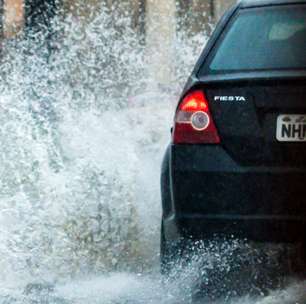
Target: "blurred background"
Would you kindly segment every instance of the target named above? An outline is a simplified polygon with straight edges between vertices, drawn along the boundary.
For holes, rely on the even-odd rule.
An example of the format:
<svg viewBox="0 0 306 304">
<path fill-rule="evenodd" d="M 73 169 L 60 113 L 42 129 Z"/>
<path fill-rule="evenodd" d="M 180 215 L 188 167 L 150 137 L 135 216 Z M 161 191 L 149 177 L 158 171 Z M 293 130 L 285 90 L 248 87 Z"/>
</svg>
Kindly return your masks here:
<svg viewBox="0 0 306 304">
<path fill-rule="evenodd" d="M 175 24 L 171 25 L 177 29 L 183 27 L 193 32 L 197 32 L 202 31 L 207 22 L 216 22 L 228 7 L 234 4 L 235 0 L 181 0 L 177 1 L 171 0 L 166 1 L 158 0 L 126 0 L 122 1 L 100 0 L 90 0 L 86 1 L 74 0 L 1 0 L 2 24 L 2 36 L 6 37 L 10 37 L 17 34 L 26 26 L 34 26 L 42 16 L 37 16 L 42 14 L 46 20 L 53 17 L 59 10 L 61 14 L 73 13 L 76 17 L 81 18 L 85 21 L 89 22 L 102 4 L 114 9 L 114 5 L 125 14 L 129 14 L 133 20 L 133 27 L 138 31 L 140 35 L 145 35 L 146 31 L 150 31 L 152 16 L 162 18 L 166 16 L 168 20 L 175 19 Z M 183 22 L 180 21 L 180 16 L 190 16 Z"/>
<path fill-rule="evenodd" d="M 173 79 L 171 62 L 173 57 L 173 43 L 174 37 L 178 32 L 193 36 L 204 31 L 209 35 L 216 23 L 227 8 L 234 4 L 235 0 L 126 0 L 122 1 L 100 0 L 90 0 L 86 1 L 76 0 L 1 0 L 1 10 L 2 20 L 1 33 L 2 39 L 16 37 L 23 31 L 28 31 L 33 28 L 44 25 L 50 27 L 54 16 L 65 18 L 65 15 L 72 14 L 77 20 L 85 25 L 91 22 L 99 12 L 99 9 L 102 5 L 110 10 L 116 10 L 117 14 L 127 16 L 131 19 L 131 28 L 139 35 L 151 54 L 154 53 L 154 62 L 159 62 L 154 71 L 156 77 L 162 83 L 166 83 Z"/>
</svg>

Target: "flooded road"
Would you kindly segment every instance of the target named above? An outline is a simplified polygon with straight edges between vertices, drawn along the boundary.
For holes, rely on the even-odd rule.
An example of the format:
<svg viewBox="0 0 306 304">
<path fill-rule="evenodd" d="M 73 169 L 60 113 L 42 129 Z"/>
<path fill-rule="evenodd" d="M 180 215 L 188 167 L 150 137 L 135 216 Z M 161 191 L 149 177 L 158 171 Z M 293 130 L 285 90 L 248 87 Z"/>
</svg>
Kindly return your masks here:
<svg viewBox="0 0 306 304">
<path fill-rule="evenodd" d="M 216 300 L 208 299 L 194 300 L 188 287 L 184 288 L 183 284 L 165 283 L 156 275 L 146 275 L 126 273 L 115 273 L 82 280 L 75 280 L 55 286 L 41 283 L 32 283 L 27 285 L 24 290 L 18 290 L 18 285 L 11 288 L 1 288 L 0 303 L 36 303 L 69 304 L 76 303 L 81 304 L 89 303 L 94 304 L 98 303 L 109 304 L 125 303 L 136 304 L 152 303 L 153 304 L 161 303 L 166 304 L 189 303 L 198 303 L 221 304 L 226 303 L 235 304 L 282 304 L 305 303 L 305 285 L 299 284 L 293 284 L 289 287 L 283 290 L 275 291 L 266 296 L 256 297 L 249 296 L 228 298 Z"/>
<path fill-rule="evenodd" d="M 179 35 L 174 43 L 179 66 L 172 85 L 162 89 L 151 75 L 147 64 L 145 48 L 135 33 L 128 28 L 129 20 L 123 18 L 114 27 L 115 18 L 103 10 L 84 30 L 72 19 L 59 26 L 65 35 L 54 54 L 50 54 L 38 38 L 32 37 L 29 41 L 11 42 L 4 46 L 6 51 L 0 71 L 0 136 L 1 140 L 0 185 L 0 303 L 99 303 L 103 304 L 128 303 L 191 303 L 198 288 L 209 291 L 217 298 L 222 287 L 226 290 L 224 298 L 215 303 L 285 303 L 305 303 L 305 282 L 288 281 L 288 287 L 273 292 L 256 290 L 256 296 L 248 295 L 247 288 L 253 289 L 252 284 L 244 286 L 246 296 L 239 296 L 239 289 L 227 276 L 240 260 L 237 250 L 242 243 L 234 241 L 207 248 L 204 253 L 196 254 L 195 262 L 175 271 L 174 276 L 164 279 L 159 274 L 159 240 L 160 218 L 159 174 L 163 153 L 170 139 L 170 130 L 173 113 L 181 88 L 206 39 L 205 33 L 186 39 Z M 213 303 L 211 298 L 200 303 Z"/>
</svg>

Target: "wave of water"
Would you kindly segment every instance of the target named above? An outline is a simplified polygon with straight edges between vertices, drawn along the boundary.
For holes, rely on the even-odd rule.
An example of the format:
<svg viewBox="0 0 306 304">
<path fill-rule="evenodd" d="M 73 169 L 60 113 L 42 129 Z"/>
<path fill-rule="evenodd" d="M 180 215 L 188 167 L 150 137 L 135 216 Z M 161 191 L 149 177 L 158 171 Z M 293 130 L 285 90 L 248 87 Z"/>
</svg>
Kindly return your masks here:
<svg viewBox="0 0 306 304">
<path fill-rule="evenodd" d="M 195 268 L 186 266 L 174 279 L 165 280 L 160 277 L 158 268 L 160 211 L 159 184 L 159 169 L 164 150 L 170 138 L 170 127 L 176 100 L 185 79 L 206 40 L 204 32 L 186 40 L 181 32 L 173 42 L 178 66 L 174 82 L 167 89 L 159 87 L 151 73 L 147 60 L 145 47 L 137 33 L 131 29 L 129 17 L 116 16 L 116 12 L 101 9 L 95 18 L 85 26 L 68 16 L 66 22 L 54 24 L 58 39 L 52 44 L 53 52 L 49 51 L 38 33 L 29 38 L 7 42 L 0 70 L 0 136 L 1 140 L 0 185 L 0 303 L 186 303 L 192 299 L 197 278 Z M 233 303 L 288 303 L 302 301 L 303 284 L 296 283 L 289 289 L 273 293 L 269 296 L 259 295 L 259 300 L 247 298 L 236 299 Z M 230 252 L 233 256 L 238 243 L 223 244 L 222 255 L 213 249 L 205 254 L 209 261 L 222 257 L 223 273 L 231 265 L 226 256 Z M 208 263 L 210 268 L 205 265 L 203 275 L 209 281 L 217 263 Z"/>
</svg>

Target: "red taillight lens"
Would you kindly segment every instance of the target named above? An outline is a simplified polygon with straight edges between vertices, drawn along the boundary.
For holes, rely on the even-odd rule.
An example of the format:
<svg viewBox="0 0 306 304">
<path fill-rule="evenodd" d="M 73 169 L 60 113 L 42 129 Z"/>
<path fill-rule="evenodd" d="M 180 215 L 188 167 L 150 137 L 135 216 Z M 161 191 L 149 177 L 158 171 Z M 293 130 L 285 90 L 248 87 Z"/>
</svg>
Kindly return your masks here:
<svg viewBox="0 0 306 304">
<path fill-rule="evenodd" d="M 212 118 L 209 108 L 208 102 L 203 92 L 201 91 L 194 91 L 186 96 L 183 100 L 179 105 L 175 118 L 175 124 L 173 136 L 173 142 L 176 144 L 202 144 L 200 143 L 216 144 L 220 143 L 220 139 L 215 125 Z"/>
</svg>

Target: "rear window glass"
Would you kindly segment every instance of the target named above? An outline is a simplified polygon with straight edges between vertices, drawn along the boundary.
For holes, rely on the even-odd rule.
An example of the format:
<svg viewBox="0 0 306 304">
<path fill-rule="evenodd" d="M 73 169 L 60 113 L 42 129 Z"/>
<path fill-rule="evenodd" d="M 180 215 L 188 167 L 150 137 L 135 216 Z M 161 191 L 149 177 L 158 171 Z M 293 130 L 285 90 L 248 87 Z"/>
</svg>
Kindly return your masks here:
<svg viewBox="0 0 306 304">
<path fill-rule="evenodd" d="M 284 6 L 267 8 L 247 9 L 241 10 L 235 18 L 215 48 L 207 66 L 203 68 L 205 72 L 216 73 L 225 73 L 241 71 L 259 70 L 306 69 L 306 5 L 296 5 L 294 6 Z"/>
</svg>

